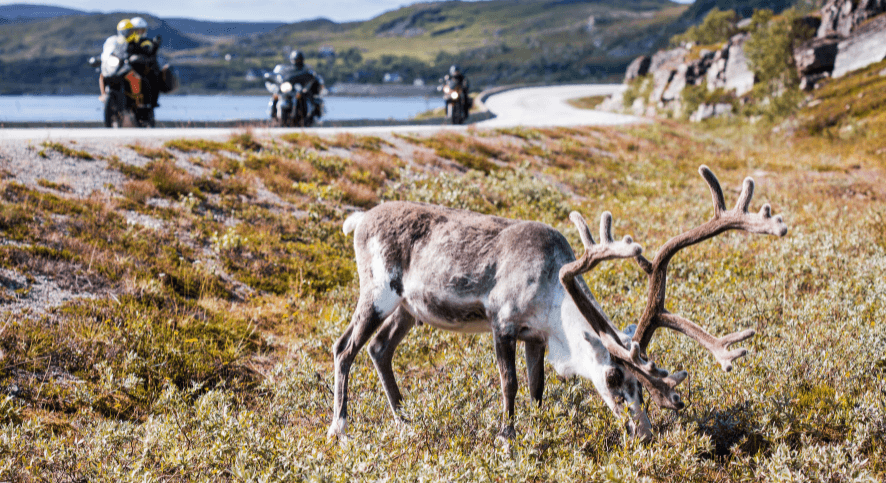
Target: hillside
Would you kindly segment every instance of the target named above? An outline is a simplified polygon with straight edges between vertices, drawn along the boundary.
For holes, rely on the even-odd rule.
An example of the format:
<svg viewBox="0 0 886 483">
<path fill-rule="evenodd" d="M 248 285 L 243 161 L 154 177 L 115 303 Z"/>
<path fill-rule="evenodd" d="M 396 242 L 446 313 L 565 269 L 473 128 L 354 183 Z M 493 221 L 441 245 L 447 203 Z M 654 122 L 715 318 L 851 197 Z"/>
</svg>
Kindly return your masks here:
<svg viewBox="0 0 886 483">
<path fill-rule="evenodd" d="M 182 18 L 160 19 L 141 13 L 151 24 L 151 35 L 162 34 L 164 54 L 183 72 L 183 92 L 212 92 L 262 88 L 259 82 L 246 80 L 247 71 L 260 72 L 283 60 L 291 47 L 301 49 L 330 85 L 336 82 L 381 82 L 386 73 L 396 73 L 408 83 L 417 78 L 434 83 L 452 62 L 465 66 L 476 86 L 513 83 L 538 83 L 617 80 L 633 57 L 656 50 L 715 5 L 714 1 L 688 6 L 665 0 L 631 0 L 615 3 L 592 0 L 490 0 L 476 2 L 435 2 L 410 5 L 362 22 L 338 23 L 322 19 L 287 24 L 263 23 L 209 22 Z M 120 19 L 133 13 L 87 14 L 78 11 L 76 16 L 58 16 L 50 20 L 33 18 L 27 23 L 0 25 L 0 93 L 91 92 L 95 84 L 81 64 L 97 51 Z M 756 5 L 763 0 L 735 0 L 732 5 Z"/>
</svg>

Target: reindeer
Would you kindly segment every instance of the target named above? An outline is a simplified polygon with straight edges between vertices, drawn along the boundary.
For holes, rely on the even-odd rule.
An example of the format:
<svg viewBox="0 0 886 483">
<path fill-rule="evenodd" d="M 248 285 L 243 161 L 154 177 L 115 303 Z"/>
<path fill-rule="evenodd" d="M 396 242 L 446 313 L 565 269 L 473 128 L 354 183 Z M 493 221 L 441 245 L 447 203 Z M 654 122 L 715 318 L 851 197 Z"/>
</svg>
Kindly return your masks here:
<svg viewBox="0 0 886 483">
<path fill-rule="evenodd" d="M 537 222 L 508 219 L 421 203 L 389 202 L 350 216 L 343 225 L 344 233 L 353 232 L 360 287 L 359 299 L 350 324 L 333 347 L 335 375 L 333 420 L 326 435 L 331 438 L 346 434 L 349 371 L 357 353 L 376 331 L 368 350 L 383 385 L 391 409 L 397 420 L 402 398 L 390 363 L 397 346 L 418 321 L 440 329 L 468 333 L 491 332 L 502 386 L 504 419 L 498 438 L 514 438 L 514 406 L 517 389 L 516 342 L 524 342 L 530 397 L 540 405 L 543 396 L 545 351 L 554 370 L 563 377 L 577 375 L 591 380 L 601 397 L 618 418 L 626 408 L 631 416 L 626 422 L 632 435 L 646 440 L 652 438 L 650 422 L 643 409 L 642 385 L 659 406 L 679 411 L 685 406 L 675 388 L 688 376 L 684 370 L 673 374 L 657 367 L 645 351 L 657 327 L 664 327 L 684 333 L 708 349 L 726 372 L 731 370 L 733 362 L 748 351 L 728 348 L 755 335 L 751 329 L 716 338 L 696 324 L 664 309 L 668 262 L 680 250 L 729 230 L 784 236 L 788 230 L 780 215 L 773 217 L 768 203 L 756 215 L 748 212 L 755 184 L 747 177 L 735 207 L 727 212 L 719 181 L 705 165 L 698 169 L 713 194 L 714 214 L 713 219 L 666 242 L 651 261 L 642 256 L 642 248 L 627 235 L 620 241 L 613 241 L 610 214 L 604 211 L 600 225 L 601 244 L 596 244 L 584 219 L 576 211 L 569 214 L 586 249 L 578 260 L 564 236 L 550 226 Z M 647 305 L 637 324 L 620 332 L 605 314 L 580 276 L 604 260 L 634 258 L 649 278 Z"/>
</svg>

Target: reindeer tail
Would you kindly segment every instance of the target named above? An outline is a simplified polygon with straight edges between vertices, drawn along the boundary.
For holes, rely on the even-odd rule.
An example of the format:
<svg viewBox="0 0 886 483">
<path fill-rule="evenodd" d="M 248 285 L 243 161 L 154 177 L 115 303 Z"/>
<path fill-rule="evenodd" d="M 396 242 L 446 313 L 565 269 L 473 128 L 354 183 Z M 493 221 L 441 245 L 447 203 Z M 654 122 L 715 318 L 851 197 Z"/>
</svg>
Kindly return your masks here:
<svg viewBox="0 0 886 483">
<path fill-rule="evenodd" d="M 345 221 L 343 225 L 343 231 L 345 234 L 349 234 L 355 230 L 359 225 L 362 220 L 365 213 L 363 212 L 355 212 L 348 217 Z"/>
</svg>

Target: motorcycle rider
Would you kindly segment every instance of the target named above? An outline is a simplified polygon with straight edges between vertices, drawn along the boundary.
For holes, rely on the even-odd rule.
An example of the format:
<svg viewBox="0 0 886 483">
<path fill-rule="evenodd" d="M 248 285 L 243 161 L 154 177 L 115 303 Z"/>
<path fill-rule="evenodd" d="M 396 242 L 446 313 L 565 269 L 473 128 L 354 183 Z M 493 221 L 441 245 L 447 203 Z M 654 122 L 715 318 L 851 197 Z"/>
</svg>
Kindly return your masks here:
<svg viewBox="0 0 886 483">
<path fill-rule="evenodd" d="M 315 101 L 313 113 L 309 113 L 309 117 L 319 118 L 322 113 L 321 103 L 319 101 L 319 96 L 324 86 L 322 77 L 318 75 L 309 67 L 305 65 L 305 55 L 299 50 L 294 50 L 290 53 L 289 58 L 294 70 L 289 76 L 289 82 L 306 86 L 310 86 L 309 93 Z"/>
<path fill-rule="evenodd" d="M 99 85 L 102 98 L 105 94 L 105 77 L 111 75 L 116 71 L 119 64 L 111 60 L 112 57 L 122 60 L 128 58 L 128 47 L 130 39 L 134 39 L 135 34 L 135 30 L 130 19 L 124 19 L 117 23 L 117 34 L 107 38 L 103 46 L 103 50 L 101 56 L 101 69 L 99 77 Z"/>
<path fill-rule="evenodd" d="M 467 78 L 457 64 L 452 64 L 448 74 L 444 78 L 445 81 L 454 81 L 462 88 L 466 104 L 466 112 L 469 112 L 473 105 L 473 101 L 469 94 L 470 84 Z"/>
<path fill-rule="evenodd" d="M 148 26 L 146 20 L 140 17 L 135 17 L 130 20 L 134 31 L 128 39 L 127 53 L 134 70 L 142 77 L 146 106 L 155 108 L 159 106 L 158 101 L 161 78 L 160 73 L 160 67 L 157 61 L 157 53 L 161 40 L 159 36 L 152 39 L 146 37 Z"/>
</svg>

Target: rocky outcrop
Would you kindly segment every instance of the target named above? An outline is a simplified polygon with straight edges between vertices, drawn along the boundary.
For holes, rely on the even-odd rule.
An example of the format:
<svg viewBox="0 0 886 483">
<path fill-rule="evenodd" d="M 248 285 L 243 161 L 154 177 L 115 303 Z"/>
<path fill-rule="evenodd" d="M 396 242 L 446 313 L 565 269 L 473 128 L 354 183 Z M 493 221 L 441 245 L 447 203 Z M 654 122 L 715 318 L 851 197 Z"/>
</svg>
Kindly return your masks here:
<svg viewBox="0 0 886 483">
<path fill-rule="evenodd" d="M 688 86 L 706 84 L 710 92 L 721 89 L 742 97 L 752 90 L 756 79 L 744 51 L 745 44 L 750 37 L 750 33 L 741 33 L 732 37 L 717 50 L 694 51 L 690 45 L 657 52 L 652 57 L 642 56 L 632 62 L 625 77 L 625 83 L 635 82 L 649 70 L 641 90 L 634 90 L 644 93 L 643 97 L 634 99 L 629 109 L 636 114 L 652 115 L 663 110 L 676 114 L 682 113 L 683 90 Z M 793 55 L 800 79 L 800 88 L 812 90 L 824 79 L 841 76 L 846 73 L 886 59 L 886 0 L 829 0 L 821 10 L 821 17 L 807 16 L 798 20 L 799 26 L 810 32 L 817 27 L 817 35 L 794 50 Z M 690 116 L 695 120 L 732 112 L 726 104 L 703 105 Z M 617 106 L 623 106 L 620 98 Z M 614 101 L 606 105 L 617 105 Z"/>
<path fill-rule="evenodd" d="M 848 37 L 860 25 L 868 19 L 886 12 L 886 0 L 830 0 L 821 10 L 821 23 L 816 36 L 822 38 L 830 36 Z"/>
<path fill-rule="evenodd" d="M 835 36 L 811 39 L 794 50 L 794 58 L 798 71 L 801 76 L 826 72 L 833 70 L 835 61 L 838 51 L 839 38 Z"/>
<path fill-rule="evenodd" d="M 831 76 L 835 78 L 843 76 L 847 73 L 886 59 L 886 13 L 863 25 L 849 37 L 839 42 Z"/>
<path fill-rule="evenodd" d="M 733 107 L 731 104 L 719 103 L 717 104 L 703 104 L 699 106 L 697 110 L 690 115 L 689 120 L 692 122 L 699 122 L 708 118 L 730 116 L 732 113 Z"/>
</svg>

